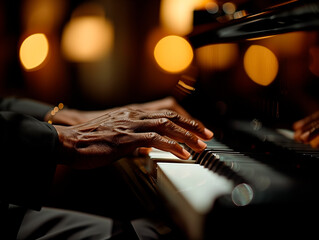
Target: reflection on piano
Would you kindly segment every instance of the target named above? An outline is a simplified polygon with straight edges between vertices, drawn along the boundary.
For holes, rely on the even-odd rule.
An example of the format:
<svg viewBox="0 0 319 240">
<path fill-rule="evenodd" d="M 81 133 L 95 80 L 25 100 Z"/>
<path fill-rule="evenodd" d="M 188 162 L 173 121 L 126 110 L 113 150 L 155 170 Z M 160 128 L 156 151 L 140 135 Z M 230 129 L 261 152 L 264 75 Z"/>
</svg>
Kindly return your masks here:
<svg viewBox="0 0 319 240">
<path fill-rule="evenodd" d="M 243 119 L 243 115 L 230 114 L 226 117 L 222 115 L 221 120 L 213 121 L 216 116 L 208 116 L 205 120 L 205 114 L 200 114 L 207 126 L 217 130 L 214 139 L 207 142 L 207 149 L 200 153 L 196 153 L 184 145 L 193 155 L 186 161 L 178 159 L 171 154 L 156 150 L 150 153 L 149 157 L 134 159 L 139 173 L 147 183 L 141 185 L 151 187 L 151 192 L 161 199 L 170 216 L 181 231 L 181 235 L 187 239 L 212 239 L 217 236 L 251 238 L 280 236 L 284 237 L 299 236 L 306 238 L 307 234 L 315 233 L 316 222 L 319 206 L 315 197 L 319 181 L 317 175 L 319 163 L 319 150 L 303 144 L 295 142 L 291 130 L 281 127 L 278 109 L 280 99 L 276 98 L 276 104 L 263 103 L 263 109 L 275 108 L 276 114 L 271 114 L 263 119 L 251 118 L 259 112 L 252 112 Z M 297 31 L 319 31 L 319 1 L 291 1 L 285 4 L 269 8 L 264 11 L 226 22 L 202 24 L 189 35 L 189 39 L 195 48 L 215 43 L 240 41 L 247 39 Z M 135 189 L 140 190 L 139 185 L 141 181 L 134 181 Z M 208 109 L 205 105 L 206 115 L 215 111 Z M 199 101 L 205 99 L 202 95 Z"/>
</svg>

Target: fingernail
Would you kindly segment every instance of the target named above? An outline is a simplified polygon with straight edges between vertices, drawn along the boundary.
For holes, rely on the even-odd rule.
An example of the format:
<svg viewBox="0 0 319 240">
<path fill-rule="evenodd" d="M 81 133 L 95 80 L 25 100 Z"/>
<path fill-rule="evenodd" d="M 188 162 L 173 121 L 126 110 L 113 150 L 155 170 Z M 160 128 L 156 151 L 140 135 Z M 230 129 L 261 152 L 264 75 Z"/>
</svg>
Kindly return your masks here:
<svg viewBox="0 0 319 240">
<path fill-rule="evenodd" d="M 205 135 L 209 138 L 212 138 L 214 134 L 213 132 L 206 128 L 204 130 Z"/>
<path fill-rule="evenodd" d="M 138 153 L 138 155 L 148 155 L 152 150 L 152 148 L 140 147 L 142 148 L 139 148 L 137 149 Z"/>
<path fill-rule="evenodd" d="M 204 142 L 200 140 L 197 141 L 199 142 L 197 142 L 199 146 L 201 149 L 205 149 L 207 146 L 208 145 Z"/>
<path fill-rule="evenodd" d="M 191 155 L 187 150 L 183 149 L 182 152 L 182 153 L 186 160 L 187 159 L 191 156 L 189 155 Z"/>
</svg>

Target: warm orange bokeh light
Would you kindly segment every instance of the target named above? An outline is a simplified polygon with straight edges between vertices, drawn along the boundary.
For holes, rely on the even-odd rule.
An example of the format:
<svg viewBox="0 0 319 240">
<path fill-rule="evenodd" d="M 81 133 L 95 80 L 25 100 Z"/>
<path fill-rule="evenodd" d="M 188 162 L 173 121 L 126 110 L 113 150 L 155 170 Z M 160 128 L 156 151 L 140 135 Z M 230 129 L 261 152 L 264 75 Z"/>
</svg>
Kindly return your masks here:
<svg viewBox="0 0 319 240">
<path fill-rule="evenodd" d="M 160 11 L 160 18 L 161 26 L 166 30 L 173 34 L 177 34 L 178 35 L 183 36 L 187 34 L 192 31 L 193 25 L 193 11 L 197 8 L 199 8 L 208 2 L 207 0 L 161 0 Z"/>
<path fill-rule="evenodd" d="M 21 8 L 22 12 L 21 13 L 21 21 L 23 28 L 28 30 L 37 29 L 40 31 L 51 32 L 58 29 L 62 23 L 64 16 L 66 12 L 67 1 L 61 0 L 29 0 L 23 1 L 23 5 Z"/>
<path fill-rule="evenodd" d="M 189 66 L 192 61 L 193 57 L 193 51 L 191 46 L 188 41 L 181 37 L 173 35 L 171 35 L 163 38 L 159 41 L 155 47 L 154 52 L 154 56 L 157 63 L 162 69 L 168 72 L 175 73 L 180 72 L 184 70 Z"/>
<path fill-rule="evenodd" d="M 23 41 L 20 47 L 19 55 L 21 63 L 26 70 L 34 70 L 38 68 L 46 59 L 48 55 L 49 49 L 49 44 L 47 39 L 45 35 L 41 33 L 37 33 L 29 36 Z"/>
<path fill-rule="evenodd" d="M 263 41 L 262 45 L 268 48 L 272 49 L 272 51 L 280 56 L 292 57 L 299 56 L 303 53 L 307 44 L 306 42 L 307 36 L 305 32 L 293 32 L 291 33 L 279 34 Z"/>
<path fill-rule="evenodd" d="M 110 22 L 103 17 L 97 16 L 83 16 L 73 18 L 65 27 L 62 37 L 62 50 L 66 57 L 68 59 L 72 61 L 83 62 L 93 61 L 98 60 L 107 55 L 111 48 L 113 44 L 114 33 L 113 32 L 113 27 Z"/>
<path fill-rule="evenodd" d="M 232 65 L 236 60 L 238 56 L 238 49 L 237 44 L 229 43 L 225 44 L 217 44 L 209 45 L 196 49 L 196 58 L 198 62 L 202 67 L 206 69 L 217 70 L 222 70 L 226 69 Z"/>
<path fill-rule="evenodd" d="M 274 53 L 267 48 L 263 46 L 257 45 L 253 45 L 248 48 L 245 54 L 244 59 L 244 64 L 245 70 L 248 75 L 254 82 L 263 86 L 267 86 L 273 82 L 277 75 L 279 66 L 278 65 L 278 61 Z"/>
<path fill-rule="evenodd" d="M 230 2 L 225 2 L 227 3 L 224 3 L 222 7 L 224 12 L 227 14 L 234 14 L 236 10 L 236 5 L 234 3 Z"/>
</svg>

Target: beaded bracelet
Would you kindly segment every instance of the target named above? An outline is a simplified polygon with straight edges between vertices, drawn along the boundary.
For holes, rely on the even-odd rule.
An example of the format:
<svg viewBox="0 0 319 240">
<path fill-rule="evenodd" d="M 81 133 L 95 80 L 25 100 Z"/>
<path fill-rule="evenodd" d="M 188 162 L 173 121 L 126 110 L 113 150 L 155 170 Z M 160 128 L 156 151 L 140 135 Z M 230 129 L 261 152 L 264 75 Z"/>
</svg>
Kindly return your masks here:
<svg viewBox="0 0 319 240">
<path fill-rule="evenodd" d="M 51 124 L 53 123 L 52 120 L 52 119 L 55 115 L 57 113 L 63 109 L 64 108 L 64 104 L 63 103 L 59 103 L 58 105 L 53 108 L 50 112 L 50 114 L 49 118 L 47 122 Z"/>
</svg>

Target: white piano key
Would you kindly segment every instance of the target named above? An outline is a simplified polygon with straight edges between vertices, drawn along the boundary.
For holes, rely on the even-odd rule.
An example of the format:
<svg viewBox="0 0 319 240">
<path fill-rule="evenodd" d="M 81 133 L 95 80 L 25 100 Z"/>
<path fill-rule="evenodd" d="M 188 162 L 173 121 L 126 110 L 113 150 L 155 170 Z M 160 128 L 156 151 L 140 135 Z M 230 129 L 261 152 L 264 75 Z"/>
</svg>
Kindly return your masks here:
<svg viewBox="0 0 319 240">
<path fill-rule="evenodd" d="M 276 129 L 276 131 L 280 133 L 282 135 L 289 139 L 293 140 L 294 138 L 294 131 L 287 129 Z"/>
<path fill-rule="evenodd" d="M 177 157 L 173 154 L 169 152 L 167 152 L 157 149 L 153 148 L 151 152 L 149 154 L 150 158 L 157 159 L 179 159 L 179 160 L 181 159 Z"/>
<path fill-rule="evenodd" d="M 158 186 L 164 180 L 160 178 L 164 174 L 171 182 L 175 187 L 177 192 L 183 196 L 198 212 L 203 213 L 207 212 L 211 209 L 213 201 L 222 195 L 230 193 L 233 188 L 233 184 L 230 180 L 225 177 L 215 173 L 209 170 L 198 164 L 167 163 L 162 163 L 158 162 L 158 171 L 160 171 L 160 175 L 158 175 Z"/>
<path fill-rule="evenodd" d="M 172 206 L 174 210 L 174 216 L 179 219 L 176 221 L 187 231 L 187 235 L 192 239 L 201 239 L 202 237 L 205 217 L 212 208 L 218 197 L 231 193 L 233 189 L 233 182 L 228 179 L 209 170 L 198 164 L 169 163 L 161 162 L 157 162 L 157 181 L 158 189 L 166 199 Z"/>
</svg>

